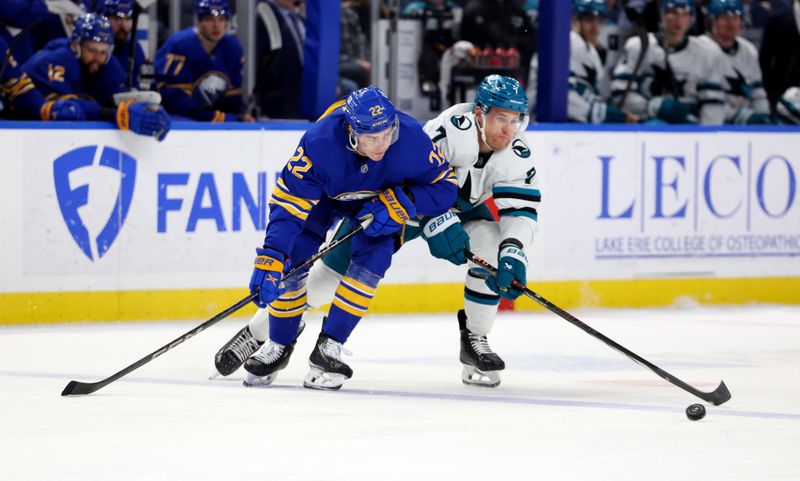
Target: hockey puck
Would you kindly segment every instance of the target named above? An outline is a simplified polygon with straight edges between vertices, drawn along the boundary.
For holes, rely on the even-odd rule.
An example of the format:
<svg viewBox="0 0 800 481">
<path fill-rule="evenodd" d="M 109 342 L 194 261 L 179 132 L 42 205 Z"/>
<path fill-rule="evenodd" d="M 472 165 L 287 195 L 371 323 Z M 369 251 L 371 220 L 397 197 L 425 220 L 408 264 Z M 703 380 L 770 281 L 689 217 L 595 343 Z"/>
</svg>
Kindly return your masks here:
<svg viewBox="0 0 800 481">
<path fill-rule="evenodd" d="M 686 408 L 686 415 L 688 419 L 695 421 L 699 420 L 704 418 L 706 414 L 706 411 L 703 405 L 699 404 L 692 404 Z"/>
</svg>

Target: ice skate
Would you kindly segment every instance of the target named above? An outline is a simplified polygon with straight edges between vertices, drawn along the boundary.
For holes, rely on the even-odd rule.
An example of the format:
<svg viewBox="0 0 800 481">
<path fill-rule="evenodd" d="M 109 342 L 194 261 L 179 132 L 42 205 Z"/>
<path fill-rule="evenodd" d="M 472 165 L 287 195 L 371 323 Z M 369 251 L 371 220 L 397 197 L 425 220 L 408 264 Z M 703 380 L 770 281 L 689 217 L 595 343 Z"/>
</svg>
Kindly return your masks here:
<svg viewBox="0 0 800 481">
<path fill-rule="evenodd" d="M 342 353 L 349 355 L 353 354 L 342 346 L 343 345 L 321 332 L 309 360 L 310 369 L 304 381 L 304 387 L 311 389 L 326 390 L 336 390 L 340 389 L 344 381 L 352 377 L 353 371 L 341 358 Z"/>
<path fill-rule="evenodd" d="M 460 360 L 463 366 L 462 371 L 462 380 L 463 384 L 487 387 L 497 387 L 501 381 L 499 372 L 505 368 L 504 361 L 495 353 L 491 349 L 486 336 L 473 333 L 466 327 L 466 315 L 462 309 L 458 314 L 459 324 L 461 331 L 461 337 Z"/>
<path fill-rule="evenodd" d="M 279 371 L 283 369 L 287 366 L 297 341 L 297 337 L 291 344 L 287 346 L 271 341 L 262 347 L 251 357 L 245 361 L 244 368 L 247 373 L 243 383 L 247 387 L 265 386 L 272 384 L 277 377 Z M 298 330 L 298 338 L 304 329 L 305 323 L 301 320 Z"/>
<path fill-rule="evenodd" d="M 261 347 L 264 343 L 254 338 L 248 326 L 245 326 L 224 345 L 220 349 L 215 356 L 215 366 L 219 374 L 223 376 L 227 376 L 233 373 L 240 368 L 243 363 Z"/>
</svg>

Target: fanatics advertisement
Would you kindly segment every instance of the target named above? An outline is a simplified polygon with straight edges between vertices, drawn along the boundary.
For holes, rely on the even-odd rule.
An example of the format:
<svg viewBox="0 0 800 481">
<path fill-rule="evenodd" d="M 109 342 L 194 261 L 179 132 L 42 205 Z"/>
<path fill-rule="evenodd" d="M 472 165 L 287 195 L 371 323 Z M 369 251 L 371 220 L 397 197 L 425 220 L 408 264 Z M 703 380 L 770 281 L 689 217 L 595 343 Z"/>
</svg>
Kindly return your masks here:
<svg viewBox="0 0 800 481">
<path fill-rule="evenodd" d="M 268 213 L 267 200 L 280 170 L 293 152 L 303 130 L 193 130 L 177 128 L 162 143 L 109 129 L 0 130 L 6 176 L 0 179 L 0 233 L 2 237 L 0 293 L 150 289 L 245 288 L 255 247 L 261 243 Z M 529 130 L 527 136 L 534 155 L 542 194 L 539 233 L 530 254 L 529 280 L 632 279 L 682 277 L 791 277 L 800 274 L 800 211 L 796 181 L 800 171 L 800 137 L 796 133 L 709 131 L 658 132 L 636 131 Z M 401 248 L 384 282 L 388 284 L 454 283 L 463 280 L 463 269 L 431 257 L 424 242 L 418 239 Z"/>
</svg>

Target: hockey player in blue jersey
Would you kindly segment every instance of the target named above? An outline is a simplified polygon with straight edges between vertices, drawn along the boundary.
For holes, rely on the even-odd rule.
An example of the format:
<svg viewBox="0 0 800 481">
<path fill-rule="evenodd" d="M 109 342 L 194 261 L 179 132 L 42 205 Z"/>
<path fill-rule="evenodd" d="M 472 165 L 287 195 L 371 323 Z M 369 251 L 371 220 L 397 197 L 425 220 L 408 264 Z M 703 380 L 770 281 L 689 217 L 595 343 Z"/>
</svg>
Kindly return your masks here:
<svg viewBox="0 0 800 481">
<path fill-rule="evenodd" d="M 131 44 L 136 36 L 132 33 L 133 23 L 133 0 L 99 0 L 96 10 L 98 14 L 107 17 L 114 33 L 114 45 L 113 54 L 127 75 L 129 64 Z M 145 54 L 139 42 L 135 42 L 134 49 L 134 60 L 132 73 L 133 87 L 138 86 L 138 80 L 140 75 L 141 67 L 145 62 Z"/>
<path fill-rule="evenodd" d="M 525 283 L 527 276 L 527 258 L 523 250 L 532 244 L 536 230 L 541 194 L 531 151 L 522 136 L 527 124 L 528 101 L 518 80 L 494 74 L 485 78 L 478 87 L 475 102 L 455 105 L 424 125 L 424 130 L 454 168 L 459 184 L 458 196 L 450 211 L 423 219 L 418 228 L 410 224 L 403 230 L 404 243 L 420 235 L 427 241 L 431 254 L 460 266 L 468 261 L 464 250 L 472 250 L 484 259 L 499 259 L 499 275 L 485 280 L 475 272 L 471 263 L 466 276 L 464 292 L 464 309 L 457 314 L 461 335 L 462 379 L 464 383 L 491 387 L 499 385 L 504 362 L 489 346 L 487 336 L 493 325 L 500 298 L 516 299 L 522 292 L 510 286 L 514 280 Z M 351 265 L 350 248 L 345 243 L 327 254 L 309 273 L 308 305 L 318 307 L 327 304 Z M 228 375 L 236 370 L 268 335 L 267 312 L 259 310 L 246 327 L 217 352 L 216 366 L 221 375 Z M 493 195 L 501 220 L 495 222 L 484 202 Z M 335 237 L 340 237 L 351 228 L 345 219 Z M 340 320 L 328 318 L 327 329 L 333 329 Z"/>
<path fill-rule="evenodd" d="M 371 216 L 372 222 L 352 239 L 352 257 L 335 295 L 310 359 L 310 370 L 303 386 L 314 389 L 338 389 L 353 372 L 341 359 L 343 345 L 365 313 L 380 281 L 386 272 L 407 221 L 414 216 L 435 216 L 443 213 L 455 202 L 457 178 L 444 157 L 414 118 L 396 110 L 380 90 L 370 85 L 332 105 L 301 139 L 296 151 L 281 173 L 271 197 L 269 222 L 263 247 L 259 247 L 250 286 L 251 292 L 259 294 L 257 304 L 262 308 L 268 306 L 269 320 L 268 343 L 266 331 L 252 332 L 246 326 L 220 350 L 215 363 L 222 374 L 229 374 L 241 365 L 241 358 L 226 357 L 233 345 L 252 353 L 259 344 L 264 344 L 244 365 L 247 372 L 246 385 L 269 385 L 287 364 L 302 325 L 301 320 L 307 299 L 306 288 L 307 271 L 280 282 L 288 265 L 300 265 L 318 250 L 332 224 L 343 216 L 354 225 Z"/>
<path fill-rule="evenodd" d="M 190 118 L 201 121 L 223 122 L 240 121 L 254 121 L 253 117 L 245 112 L 241 89 L 243 77 L 244 54 L 240 43 L 234 35 L 226 33 L 230 9 L 227 0 L 195 0 L 194 10 L 197 15 L 197 25 L 174 34 L 158 51 L 154 64 L 157 90 L 161 93 L 164 105 L 171 114 Z"/>
<path fill-rule="evenodd" d="M 79 120 L 83 115 L 82 110 L 77 102 L 73 100 L 46 101 L 29 76 L 23 72 L 6 44 L 4 39 L 0 38 L 0 53 L 2 57 L 0 64 L 0 117 L 27 120 Z"/>
<path fill-rule="evenodd" d="M 70 39 L 52 41 L 47 48 L 34 55 L 22 68 L 28 74 L 44 96 L 50 100 L 73 99 L 80 104 L 87 120 L 111 120 L 121 129 L 163 140 L 170 128 L 171 122 L 168 114 L 160 106 L 129 100 L 115 106 L 114 95 L 124 91 L 124 72 L 116 59 L 112 57 L 113 41 L 111 26 L 105 17 L 94 14 L 85 14 L 78 18 Z"/>
</svg>

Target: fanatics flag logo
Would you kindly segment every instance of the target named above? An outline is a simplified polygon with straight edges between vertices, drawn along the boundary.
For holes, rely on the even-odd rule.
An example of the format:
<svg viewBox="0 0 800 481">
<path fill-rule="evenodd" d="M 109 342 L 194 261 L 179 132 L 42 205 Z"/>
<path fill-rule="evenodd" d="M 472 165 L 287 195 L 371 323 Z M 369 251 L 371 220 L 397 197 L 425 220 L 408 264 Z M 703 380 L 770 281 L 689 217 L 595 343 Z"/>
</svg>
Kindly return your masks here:
<svg viewBox="0 0 800 481">
<path fill-rule="evenodd" d="M 101 153 L 97 155 L 100 146 L 83 146 L 64 154 L 53 161 L 53 174 L 56 194 L 63 219 L 74 241 L 88 259 L 93 261 L 102 257 L 106 254 L 116 239 L 126 219 L 133 196 L 136 174 L 136 160 L 128 154 L 111 147 L 103 147 Z M 92 187 L 89 183 L 72 186 L 71 175 L 83 169 L 88 169 L 101 167 L 113 170 L 112 175 L 119 178 L 116 195 L 109 217 L 96 235 L 90 231 L 80 213 L 84 206 L 88 206 Z"/>
</svg>

